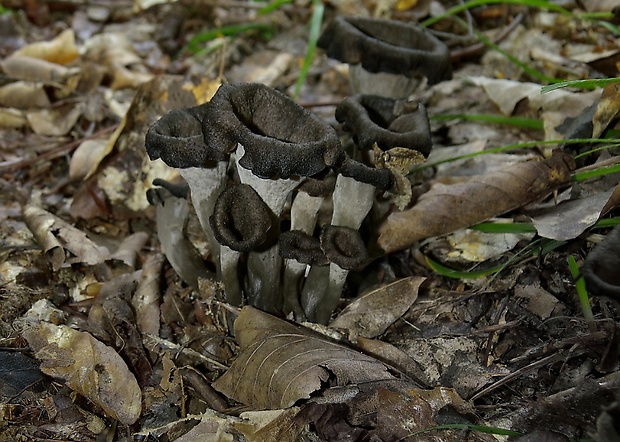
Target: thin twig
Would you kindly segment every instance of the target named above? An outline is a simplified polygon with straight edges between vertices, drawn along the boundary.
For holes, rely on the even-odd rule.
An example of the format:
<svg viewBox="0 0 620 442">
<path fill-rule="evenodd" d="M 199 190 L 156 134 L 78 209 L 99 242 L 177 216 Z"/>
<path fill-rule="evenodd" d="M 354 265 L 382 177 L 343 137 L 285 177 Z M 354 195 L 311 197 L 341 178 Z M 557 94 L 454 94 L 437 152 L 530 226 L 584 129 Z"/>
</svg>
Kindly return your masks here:
<svg viewBox="0 0 620 442">
<path fill-rule="evenodd" d="M 83 141 L 103 136 L 113 132 L 117 127 L 117 125 L 113 125 L 102 129 L 88 136 L 75 140 L 43 153 L 34 158 L 21 159 L 16 161 L 12 160 L 10 161 L 0 162 L 0 173 L 13 172 L 21 169 L 30 167 L 41 162 L 48 161 L 57 158 L 66 154 L 77 148 Z"/>
</svg>

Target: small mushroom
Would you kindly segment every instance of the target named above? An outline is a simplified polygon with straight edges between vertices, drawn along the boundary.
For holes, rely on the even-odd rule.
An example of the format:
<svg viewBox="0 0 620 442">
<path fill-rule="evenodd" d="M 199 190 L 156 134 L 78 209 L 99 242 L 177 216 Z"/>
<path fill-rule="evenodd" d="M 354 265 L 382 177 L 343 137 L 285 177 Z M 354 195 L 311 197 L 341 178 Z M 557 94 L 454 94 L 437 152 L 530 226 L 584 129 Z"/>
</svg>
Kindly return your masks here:
<svg viewBox="0 0 620 442">
<path fill-rule="evenodd" d="M 145 141 L 146 150 L 151 160 L 162 159 L 168 166 L 176 168 L 189 185 L 193 205 L 201 225 L 211 246 L 212 252 L 219 274 L 220 268 L 219 247 L 214 237 L 208 220 L 212 213 L 216 200 L 226 184 L 229 155 L 228 152 L 210 149 L 205 143 L 202 128 L 202 116 L 206 114 L 211 105 L 207 103 L 196 107 L 174 110 L 165 115 L 153 124 L 146 134 Z"/>
<path fill-rule="evenodd" d="M 240 253 L 255 250 L 269 241 L 269 232 L 273 226 L 273 217 L 271 211 L 258 194 L 252 187 L 244 184 L 237 184 L 228 187 L 219 195 L 214 208 L 213 214 L 210 218 L 210 224 L 215 238 L 222 246 L 220 252 L 221 278 L 225 285 L 228 302 L 234 305 L 242 305 L 242 294 L 239 275 L 237 269 Z"/>
<path fill-rule="evenodd" d="M 303 181 L 296 190 L 290 212 L 291 224 L 290 231 L 300 231 L 296 234 L 304 233 L 310 238 L 315 229 L 319 211 L 323 204 L 326 197 L 332 194 L 337 176 L 331 171 L 323 178 L 315 177 L 310 177 Z M 304 272 L 308 270 L 308 265 L 314 266 L 323 264 L 303 264 L 299 261 L 294 259 L 285 259 L 283 280 L 284 294 L 284 313 L 293 312 L 296 320 L 302 322 L 306 319 L 300 304 L 300 283 Z M 313 238 L 316 246 L 320 249 L 317 237 Z M 281 250 L 280 255 L 284 256 Z"/>
<path fill-rule="evenodd" d="M 361 236 L 357 230 L 345 227 L 329 225 L 322 228 L 320 240 L 321 248 L 329 261 L 329 270 L 327 284 L 313 282 L 304 288 L 302 295 L 302 305 L 309 319 L 319 323 L 326 323 L 336 307 L 349 271 L 357 269 L 367 262 L 368 254 Z"/>
<path fill-rule="evenodd" d="M 354 94 L 360 92 L 396 98 L 407 97 L 420 84 L 417 77 L 425 76 L 430 85 L 451 78 L 452 72 L 449 49 L 443 43 L 426 30 L 414 24 L 391 20 L 339 16 L 330 23 L 319 38 L 317 45 L 326 50 L 328 56 L 350 64 L 350 80 Z"/>
<path fill-rule="evenodd" d="M 321 247 L 319 239 L 301 230 L 291 230 L 281 234 L 279 241 L 279 252 L 281 257 L 285 259 L 285 267 L 283 279 L 284 305 L 284 313 L 292 312 L 296 320 L 301 322 L 307 320 L 299 301 L 299 296 L 301 292 L 302 280 L 302 276 L 308 267 L 321 266 L 326 266 L 329 262 Z"/>
<path fill-rule="evenodd" d="M 358 147 L 363 150 L 371 150 L 375 143 L 383 151 L 398 147 L 419 151 L 425 158 L 429 155 L 432 145 L 430 126 L 426 110 L 423 104 L 373 95 L 359 94 L 343 100 L 337 107 L 335 114 L 337 121 L 341 123 L 346 131 L 351 132 L 353 140 Z"/>
<path fill-rule="evenodd" d="M 421 104 L 407 101 L 405 98 L 400 100 L 372 95 L 359 94 L 341 101 L 336 110 L 336 118 L 343 126 L 345 130 L 351 132 L 354 143 L 364 151 L 373 149 L 372 161 L 377 168 L 386 169 L 392 172 L 394 181 L 392 192 L 396 195 L 393 201 L 401 210 L 409 203 L 412 194 L 411 183 L 406 176 L 413 165 L 423 163 L 431 150 L 432 144 L 430 126 L 425 107 Z"/>
</svg>

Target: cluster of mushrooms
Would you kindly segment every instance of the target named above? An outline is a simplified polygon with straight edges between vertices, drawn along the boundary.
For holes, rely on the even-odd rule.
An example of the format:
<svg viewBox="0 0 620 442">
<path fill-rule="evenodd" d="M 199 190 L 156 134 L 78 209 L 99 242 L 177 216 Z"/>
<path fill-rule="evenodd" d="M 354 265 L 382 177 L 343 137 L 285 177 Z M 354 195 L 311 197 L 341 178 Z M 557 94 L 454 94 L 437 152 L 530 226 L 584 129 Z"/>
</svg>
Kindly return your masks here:
<svg viewBox="0 0 620 442">
<path fill-rule="evenodd" d="M 351 80 L 355 95 L 346 99 L 337 107 L 336 118 L 351 135 L 355 149 L 350 152 L 344 149 L 334 128 L 313 113 L 301 107 L 284 94 L 264 85 L 253 83 L 223 84 L 209 102 L 194 107 L 175 110 L 165 115 L 152 126 L 146 136 L 146 149 L 151 160 L 161 159 L 169 166 L 176 168 L 188 184 L 192 204 L 210 244 L 218 280 L 223 282 L 227 302 L 237 306 L 247 303 L 263 310 L 293 316 L 296 320 L 326 323 L 337 305 L 348 273 L 363 268 L 369 261 L 367 247 L 359 231 L 379 192 L 395 194 L 397 205 L 404 206 L 411 194 L 411 186 L 406 176 L 409 164 L 423 161 L 431 150 L 430 127 L 423 105 L 407 101 L 413 83 L 425 76 L 430 84 L 451 77 L 448 49 L 438 39 L 417 26 L 394 21 L 339 17 L 327 26 L 319 41 L 329 56 L 350 64 Z M 174 202 L 183 197 L 183 191 L 158 180 L 168 197 L 155 197 L 151 188 L 150 200 L 169 205 L 167 210 L 177 210 Z M 319 210 L 332 206 L 330 222 L 319 225 Z M 367 84 L 384 86 L 379 95 L 363 93 L 370 88 Z M 186 256 L 197 266 L 201 265 L 199 257 Z"/>
</svg>

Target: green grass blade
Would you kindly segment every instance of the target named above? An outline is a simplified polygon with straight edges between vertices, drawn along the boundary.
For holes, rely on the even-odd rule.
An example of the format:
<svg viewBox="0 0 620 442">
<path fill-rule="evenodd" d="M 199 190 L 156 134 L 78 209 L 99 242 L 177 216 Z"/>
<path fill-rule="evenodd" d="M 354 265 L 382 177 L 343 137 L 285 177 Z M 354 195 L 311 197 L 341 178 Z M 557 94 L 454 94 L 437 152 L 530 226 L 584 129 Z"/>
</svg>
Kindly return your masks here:
<svg viewBox="0 0 620 442">
<path fill-rule="evenodd" d="M 560 6 L 552 3 L 546 0 L 471 0 L 451 8 L 444 13 L 438 16 L 430 18 L 422 22 L 421 25 L 427 27 L 447 18 L 460 13 L 466 10 L 480 6 L 495 4 L 513 4 L 544 9 L 566 15 L 572 16 L 571 12 Z"/>
<path fill-rule="evenodd" d="M 585 279 L 581 276 L 579 268 L 574 257 L 571 254 L 568 258 L 568 264 L 572 275 L 575 282 L 575 286 L 581 306 L 583 314 L 585 319 L 589 324 L 593 324 L 594 318 L 589 300 L 587 291 L 586 286 Z"/>
<path fill-rule="evenodd" d="M 604 176 L 611 174 L 620 172 L 620 164 L 611 166 L 598 168 L 599 169 L 590 170 L 582 172 L 573 173 L 571 176 L 572 181 L 582 181 L 587 180 L 592 178 L 596 178 Z"/>
<path fill-rule="evenodd" d="M 603 228 L 614 227 L 618 225 L 620 225 L 620 217 L 616 217 L 612 218 L 606 218 L 598 220 L 593 227 L 598 228 Z"/>
<path fill-rule="evenodd" d="M 486 233 L 494 233 L 503 234 L 510 233 L 514 234 L 523 233 L 536 233 L 537 231 L 533 224 L 529 223 L 517 223 L 487 222 L 483 222 L 469 227 L 470 229 Z"/>
<path fill-rule="evenodd" d="M 223 36 L 236 36 L 250 31 L 257 30 L 261 32 L 266 36 L 271 35 L 274 31 L 273 26 L 267 24 L 257 23 L 244 23 L 246 24 L 231 25 L 213 29 L 207 32 L 198 34 L 189 41 L 187 45 L 188 49 L 193 53 L 197 53 L 202 49 L 201 44 Z"/>
<path fill-rule="evenodd" d="M 484 122 L 498 124 L 502 124 L 529 129 L 543 129 L 544 125 L 543 121 L 539 119 L 526 118 L 500 115 L 494 114 L 442 114 L 430 116 L 430 120 L 435 121 L 444 121 L 459 120 L 479 122 Z"/>
<path fill-rule="evenodd" d="M 310 30 L 309 34 L 307 52 L 296 83 L 293 98 L 296 99 L 299 95 L 301 88 L 305 81 L 313 59 L 323 19 L 324 9 L 323 3 L 319 0 L 313 0 L 314 10 L 310 22 Z"/>
<path fill-rule="evenodd" d="M 500 265 L 487 269 L 476 271 L 458 271 L 445 266 L 435 261 L 429 257 L 425 255 L 426 264 L 436 273 L 443 276 L 455 279 L 477 279 L 486 277 L 494 274 L 500 271 L 504 268 L 504 265 Z"/>
<path fill-rule="evenodd" d="M 578 80 L 562 81 L 552 84 L 541 87 L 541 94 L 547 93 L 557 89 L 568 87 L 572 87 L 584 89 L 593 89 L 599 87 L 604 87 L 609 84 L 613 83 L 620 82 L 620 78 L 607 78 L 605 79 L 592 79 Z"/>
<path fill-rule="evenodd" d="M 610 140 L 599 138 L 596 139 L 584 138 L 579 139 L 559 140 L 534 141 L 528 142 L 518 143 L 486 149 L 481 151 L 457 156 L 443 160 L 430 163 L 423 163 L 411 169 L 411 173 L 437 166 L 441 164 L 474 157 L 487 154 L 498 153 L 507 151 L 534 148 L 539 146 L 561 144 L 595 143 L 600 142 L 607 142 Z"/>
<path fill-rule="evenodd" d="M 272 12 L 278 9 L 283 6 L 283 5 L 288 4 L 293 2 L 293 0 L 274 0 L 262 8 L 258 10 L 259 15 L 264 15 Z"/>
<path fill-rule="evenodd" d="M 483 34 L 475 30 L 474 32 L 478 39 L 488 47 L 496 51 L 508 59 L 512 63 L 521 68 L 521 69 L 532 77 L 538 80 L 550 83 L 557 83 L 563 80 L 550 77 L 532 68 L 512 55 L 502 49 L 494 43 Z"/>
</svg>

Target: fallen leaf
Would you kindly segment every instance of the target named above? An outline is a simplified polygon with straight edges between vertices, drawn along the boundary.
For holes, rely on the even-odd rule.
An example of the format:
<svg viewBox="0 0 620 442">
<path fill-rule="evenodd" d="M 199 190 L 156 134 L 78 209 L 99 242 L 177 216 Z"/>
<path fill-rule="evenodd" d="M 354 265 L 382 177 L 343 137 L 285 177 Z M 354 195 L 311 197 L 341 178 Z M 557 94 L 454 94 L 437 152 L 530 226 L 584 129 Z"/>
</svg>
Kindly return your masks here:
<svg viewBox="0 0 620 442">
<path fill-rule="evenodd" d="M 324 387 L 328 380 L 333 379 L 334 384 L 341 386 L 374 381 L 397 379 L 390 373 L 388 366 L 371 357 L 316 334 L 301 326 L 292 324 L 248 306 L 243 308 L 234 324 L 235 336 L 240 346 L 241 353 L 227 372 L 214 383 L 213 387 L 230 398 L 259 410 L 288 408 L 301 399 L 306 399 Z"/>
<path fill-rule="evenodd" d="M 16 81 L 0 87 L 0 105 L 6 107 L 12 107 L 20 109 L 39 108 L 48 108 L 51 104 L 48 96 L 44 89 L 43 85 L 30 82 L 20 81 Z"/>
<path fill-rule="evenodd" d="M 108 415 L 126 425 L 132 425 L 141 414 L 141 392 L 134 376 L 128 369 L 121 357 L 111 348 L 98 341 L 88 333 L 76 331 L 67 326 L 42 323 L 38 327 L 25 331 L 23 335 L 35 353 L 35 357 L 41 361 L 41 371 L 48 375 L 65 381 L 69 387 L 102 408 Z"/>
<path fill-rule="evenodd" d="M 24 205 L 23 213 L 25 222 L 42 249 L 50 258 L 54 271 L 58 270 L 65 261 L 65 249 L 71 252 L 81 262 L 91 265 L 101 263 L 110 257 L 109 251 L 105 247 L 97 245 L 88 238 L 86 234 L 60 218 L 31 203 Z"/>
<path fill-rule="evenodd" d="M 158 336 L 160 327 L 160 311 L 159 307 L 160 299 L 160 294 L 159 290 L 160 284 L 160 274 L 164 258 L 163 254 L 157 253 L 149 256 L 144 263 L 142 267 L 142 274 L 135 293 L 132 299 L 132 306 L 136 313 L 136 323 L 141 333 L 147 333 Z"/>
<path fill-rule="evenodd" d="M 74 152 L 72 156 L 69 168 L 69 177 L 74 180 L 79 179 L 86 179 L 95 172 L 98 166 L 105 156 L 106 152 L 106 146 L 108 141 L 105 139 L 89 139 L 82 142 Z"/>
<path fill-rule="evenodd" d="M 445 259 L 440 259 L 441 262 L 453 260 L 463 260 L 473 262 L 483 262 L 489 259 L 495 258 L 514 248 L 521 240 L 532 240 L 534 233 L 524 233 L 520 234 L 510 233 L 490 233 L 467 229 L 462 229 L 451 234 L 446 238 L 451 248 L 446 253 L 442 253 L 438 250 L 433 252 L 439 257 L 445 255 Z"/>
<path fill-rule="evenodd" d="M 406 312 L 417 299 L 419 287 L 426 278 L 422 277 L 410 277 L 395 281 L 364 293 L 345 308 L 334 321 L 330 322 L 330 327 L 348 329 L 351 335 L 372 338 L 380 335 Z"/>
<path fill-rule="evenodd" d="M 32 110 L 25 115 L 33 131 L 38 135 L 55 136 L 62 136 L 68 134 L 75 124 L 82 113 L 82 104 L 78 104 L 70 103 L 50 109 Z"/>
<path fill-rule="evenodd" d="M 61 33 L 51 41 L 43 42 L 37 42 L 26 45 L 14 52 L 13 55 L 26 56 L 32 57 L 63 65 L 69 64 L 77 59 L 79 55 L 75 40 L 75 34 L 73 30 L 69 28 Z"/>
<path fill-rule="evenodd" d="M 78 73 L 77 68 L 68 68 L 62 65 L 37 58 L 26 56 L 11 55 L 0 62 L 0 66 L 7 76 L 16 80 L 20 80 L 47 83 L 63 83 L 72 76 Z"/>
<path fill-rule="evenodd" d="M 620 84 L 616 83 L 611 83 L 604 88 L 601 98 L 597 106 L 595 114 L 592 121 L 593 125 L 593 129 L 592 138 L 598 138 L 608 126 L 612 120 L 614 120 L 620 111 Z"/>
<path fill-rule="evenodd" d="M 544 161 L 530 161 L 514 165 L 509 168 L 492 171 L 484 176 L 474 177 L 467 181 L 452 185 L 435 184 L 427 193 L 423 194 L 412 208 L 401 212 L 391 212 L 377 230 L 377 246 L 387 253 L 403 249 L 422 239 L 444 235 L 486 220 L 522 206 L 545 196 L 569 180 L 574 164 L 571 156 L 559 152 Z"/>
<path fill-rule="evenodd" d="M 542 237 L 562 241 L 573 239 L 580 235 L 588 228 L 595 224 L 601 216 L 620 204 L 620 186 L 616 186 L 606 191 L 584 198 L 573 200 L 564 201 L 557 205 L 551 208 L 542 210 L 538 212 L 532 217 L 532 221 L 538 233 Z"/>
</svg>

